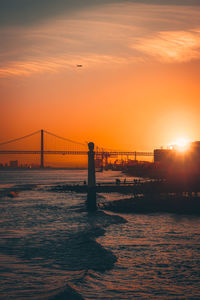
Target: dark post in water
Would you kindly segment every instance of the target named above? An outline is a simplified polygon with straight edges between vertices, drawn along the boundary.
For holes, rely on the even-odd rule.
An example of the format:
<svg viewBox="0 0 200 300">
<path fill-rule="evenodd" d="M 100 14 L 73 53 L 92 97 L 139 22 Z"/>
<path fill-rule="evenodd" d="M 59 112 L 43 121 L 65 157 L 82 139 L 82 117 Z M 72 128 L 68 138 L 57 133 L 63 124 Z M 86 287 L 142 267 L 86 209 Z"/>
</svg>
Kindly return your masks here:
<svg viewBox="0 0 200 300">
<path fill-rule="evenodd" d="M 96 185 L 95 166 L 95 156 L 94 147 L 94 143 L 91 142 L 87 144 L 89 149 L 88 154 L 88 185 L 87 204 L 87 209 L 90 211 L 95 211 L 97 207 L 96 206 Z"/>
<path fill-rule="evenodd" d="M 45 131 L 41 130 L 41 162 L 40 167 L 43 168 L 44 168 L 44 132 Z"/>
</svg>

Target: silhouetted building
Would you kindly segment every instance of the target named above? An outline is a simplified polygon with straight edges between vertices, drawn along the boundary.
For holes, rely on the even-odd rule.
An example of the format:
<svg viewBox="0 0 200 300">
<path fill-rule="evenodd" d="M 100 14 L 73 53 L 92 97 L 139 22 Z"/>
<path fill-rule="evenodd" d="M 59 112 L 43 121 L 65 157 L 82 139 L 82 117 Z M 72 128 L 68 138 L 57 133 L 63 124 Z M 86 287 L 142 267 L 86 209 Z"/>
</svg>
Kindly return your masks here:
<svg viewBox="0 0 200 300">
<path fill-rule="evenodd" d="M 157 163 L 167 164 L 175 159 L 176 153 L 177 152 L 173 149 L 155 149 L 154 152 L 154 162 Z"/>
<path fill-rule="evenodd" d="M 196 176 L 200 174 L 200 141 L 190 143 L 188 150 L 183 151 L 179 151 L 179 150 L 175 148 L 171 149 L 155 149 L 154 152 L 154 161 L 156 167 L 157 165 L 158 171 L 159 171 L 168 176 L 168 177 L 174 175 L 187 177 L 190 176 Z"/>
<path fill-rule="evenodd" d="M 16 161 L 10 161 L 9 164 L 11 168 L 18 168 L 18 160 L 14 160 Z"/>
</svg>

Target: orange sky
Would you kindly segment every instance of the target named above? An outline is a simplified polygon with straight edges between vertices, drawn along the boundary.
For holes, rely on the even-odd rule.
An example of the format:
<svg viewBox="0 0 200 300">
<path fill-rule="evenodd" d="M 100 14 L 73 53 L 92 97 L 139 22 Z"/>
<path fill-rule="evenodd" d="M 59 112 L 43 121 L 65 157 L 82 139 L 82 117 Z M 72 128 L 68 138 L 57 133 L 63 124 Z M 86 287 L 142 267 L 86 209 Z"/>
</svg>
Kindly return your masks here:
<svg viewBox="0 0 200 300">
<path fill-rule="evenodd" d="M 200 9 L 196 6 L 140 4 L 135 1 L 129 3 L 119 2 L 92 6 L 53 16 L 28 24 L 2 24 L 0 30 L 0 37 L 4 43 L 1 50 L 0 79 L 0 102 L 1 106 L 0 133 L 0 142 L 24 135 L 42 128 L 58 134 L 81 142 L 90 141 L 109 148 L 129 150 L 152 151 L 155 147 L 166 146 L 181 137 L 191 140 L 200 140 L 200 124 L 199 120 L 200 102 Z M 76 64 L 82 64 L 83 68 L 77 68 Z"/>
</svg>

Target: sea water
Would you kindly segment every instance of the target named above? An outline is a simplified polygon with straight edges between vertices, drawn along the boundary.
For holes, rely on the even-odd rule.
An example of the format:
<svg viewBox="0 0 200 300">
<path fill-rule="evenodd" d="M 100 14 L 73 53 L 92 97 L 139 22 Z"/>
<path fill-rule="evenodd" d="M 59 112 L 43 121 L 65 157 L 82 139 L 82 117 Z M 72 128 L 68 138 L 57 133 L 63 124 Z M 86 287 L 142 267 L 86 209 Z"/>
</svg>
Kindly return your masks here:
<svg viewBox="0 0 200 300">
<path fill-rule="evenodd" d="M 136 299 L 200 299 L 200 217 L 170 214 L 114 214 L 100 209 L 95 213 L 88 213 L 85 207 L 86 195 L 69 192 L 55 192 L 53 186 L 69 183 L 83 183 L 87 178 L 86 170 L 10 170 L 0 170 L 0 299 Z M 114 182 L 116 178 L 124 180 L 124 175 L 119 172 L 108 172 L 97 173 L 97 182 Z M 120 199 L 125 195 L 114 194 L 98 194 L 97 203 Z"/>
</svg>

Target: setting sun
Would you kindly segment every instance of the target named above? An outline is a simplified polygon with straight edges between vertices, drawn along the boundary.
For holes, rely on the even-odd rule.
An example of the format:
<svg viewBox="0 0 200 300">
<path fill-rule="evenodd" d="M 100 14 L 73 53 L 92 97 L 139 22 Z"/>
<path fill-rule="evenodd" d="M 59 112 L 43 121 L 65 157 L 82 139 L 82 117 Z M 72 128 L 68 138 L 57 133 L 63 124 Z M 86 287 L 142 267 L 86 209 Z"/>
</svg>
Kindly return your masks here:
<svg viewBox="0 0 200 300">
<path fill-rule="evenodd" d="M 190 146 L 190 141 L 187 139 L 183 138 L 179 138 L 174 144 L 174 148 L 179 151 L 184 152 L 188 150 Z"/>
</svg>

